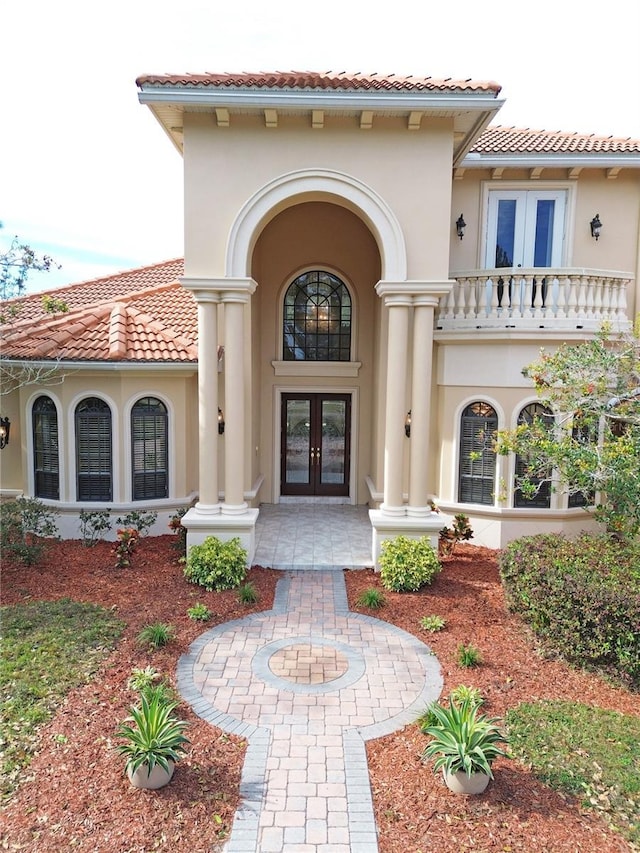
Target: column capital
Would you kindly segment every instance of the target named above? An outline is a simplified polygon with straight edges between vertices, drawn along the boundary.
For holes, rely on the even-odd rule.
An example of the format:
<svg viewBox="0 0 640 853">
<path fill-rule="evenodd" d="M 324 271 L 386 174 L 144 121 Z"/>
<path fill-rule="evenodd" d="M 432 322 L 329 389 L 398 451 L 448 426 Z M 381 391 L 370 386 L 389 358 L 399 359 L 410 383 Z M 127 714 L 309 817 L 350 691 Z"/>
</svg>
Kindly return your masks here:
<svg viewBox="0 0 640 853">
<path fill-rule="evenodd" d="M 198 277 L 184 276 L 179 279 L 181 285 L 192 292 L 197 302 L 206 302 L 247 301 L 257 288 L 257 282 L 251 278 L 209 277 Z"/>
<path fill-rule="evenodd" d="M 400 282 L 381 280 L 375 286 L 377 294 L 384 299 L 386 304 L 430 305 L 437 306 L 441 297 L 449 294 L 455 282 L 451 280 L 407 280 Z"/>
</svg>

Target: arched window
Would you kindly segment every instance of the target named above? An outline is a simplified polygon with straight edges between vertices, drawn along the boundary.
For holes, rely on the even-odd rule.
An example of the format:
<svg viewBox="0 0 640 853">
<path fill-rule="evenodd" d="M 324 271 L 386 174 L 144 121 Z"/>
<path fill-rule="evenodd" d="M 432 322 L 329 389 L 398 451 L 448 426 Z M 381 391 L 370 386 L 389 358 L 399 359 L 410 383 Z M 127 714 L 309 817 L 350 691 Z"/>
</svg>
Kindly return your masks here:
<svg viewBox="0 0 640 853">
<path fill-rule="evenodd" d="M 535 494 L 528 496 L 517 485 L 526 472 L 526 460 L 521 456 L 516 454 L 515 469 L 514 507 L 550 508 L 551 484 L 550 479 L 542 479 L 534 477 L 528 477 L 528 479 L 536 489 Z M 552 429 L 554 422 L 553 413 L 548 407 L 538 402 L 528 404 L 522 409 L 518 417 L 518 425 L 532 425 L 536 422 L 542 424 L 545 429 Z"/>
<path fill-rule="evenodd" d="M 113 496 L 112 481 L 112 433 L 111 410 L 106 402 L 96 397 L 83 399 L 75 409 L 77 501 L 111 501 Z"/>
<path fill-rule="evenodd" d="M 497 413 L 488 403 L 478 401 L 467 406 L 462 413 L 460 431 L 459 484 L 459 502 L 493 505 L 495 490 L 496 455 L 493 449 L 493 436 L 498 426 Z"/>
<path fill-rule="evenodd" d="M 346 285 L 336 276 L 316 269 L 298 276 L 286 291 L 284 302 L 283 337 L 283 360 L 335 361 L 349 361 L 351 356 L 351 326 L 352 312 L 351 299 Z"/>
<path fill-rule="evenodd" d="M 52 399 L 47 396 L 40 396 L 35 400 L 32 411 L 33 446 L 34 458 L 34 492 L 36 497 L 59 500 L 59 467 L 58 422 L 56 406 Z"/>
<path fill-rule="evenodd" d="M 132 471 L 132 500 L 143 500 L 168 497 L 168 418 L 166 406 L 158 399 L 151 397 L 145 397 L 136 402 L 131 411 Z"/>
</svg>

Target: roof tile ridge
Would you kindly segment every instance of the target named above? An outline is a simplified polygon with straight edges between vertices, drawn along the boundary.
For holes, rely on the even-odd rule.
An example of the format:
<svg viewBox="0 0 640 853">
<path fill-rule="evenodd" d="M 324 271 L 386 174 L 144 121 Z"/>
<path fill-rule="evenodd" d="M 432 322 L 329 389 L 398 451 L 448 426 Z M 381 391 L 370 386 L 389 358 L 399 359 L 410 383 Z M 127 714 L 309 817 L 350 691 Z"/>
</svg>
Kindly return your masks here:
<svg viewBox="0 0 640 853">
<path fill-rule="evenodd" d="M 128 310 L 126 304 L 122 301 L 118 301 L 113 304 L 110 314 L 109 327 L 109 359 L 113 359 L 117 360 L 125 357 L 128 350 L 128 332 L 127 328 L 128 314 Z"/>
<path fill-rule="evenodd" d="M 197 344 L 177 332 L 170 326 L 166 324 L 162 321 L 145 312 L 130 306 L 127 309 L 129 317 L 157 333 L 167 341 L 175 344 L 176 346 L 183 347 L 188 350 L 193 349 L 197 354 Z"/>
</svg>

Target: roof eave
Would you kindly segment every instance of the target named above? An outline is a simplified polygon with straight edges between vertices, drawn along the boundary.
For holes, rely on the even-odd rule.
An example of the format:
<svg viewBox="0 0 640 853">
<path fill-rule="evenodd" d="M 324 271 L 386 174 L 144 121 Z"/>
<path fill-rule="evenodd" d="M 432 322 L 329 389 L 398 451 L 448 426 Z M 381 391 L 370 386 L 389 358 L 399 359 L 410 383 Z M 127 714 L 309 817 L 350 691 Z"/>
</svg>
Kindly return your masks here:
<svg viewBox="0 0 640 853">
<path fill-rule="evenodd" d="M 598 152 L 562 153 L 489 153 L 471 152 L 467 154 L 459 165 L 466 169 L 477 169 L 508 168 L 517 169 L 543 167 L 548 168 L 640 168 L 640 154 L 635 152 L 625 153 L 602 153 Z"/>
<path fill-rule="evenodd" d="M 205 87 L 199 88 L 189 85 L 142 85 L 138 94 L 139 102 L 146 105 L 165 104 L 185 107 L 221 107 L 242 109 L 269 109 L 306 110 L 322 108 L 338 111 L 403 109 L 429 111 L 448 109 L 464 111 L 483 110 L 490 104 L 495 113 L 505 101 L 496 99 L 496 94 L 483 91 L 475 93 L 429 92 L 332 91 L 324 89 L 318 90 L 302 90 L 238 88 L 233 89 Z"/>
</svg>

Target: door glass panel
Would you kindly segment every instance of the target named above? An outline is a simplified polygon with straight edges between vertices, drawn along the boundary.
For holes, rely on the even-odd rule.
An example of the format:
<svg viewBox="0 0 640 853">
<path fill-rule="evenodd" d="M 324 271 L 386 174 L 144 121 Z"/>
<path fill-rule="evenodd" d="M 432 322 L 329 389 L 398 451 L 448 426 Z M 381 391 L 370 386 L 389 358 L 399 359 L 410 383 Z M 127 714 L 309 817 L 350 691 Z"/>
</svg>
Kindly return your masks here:
<svg viewBox="0 0 640 853">
<path fill-rule="evenodd" d="M 555 201 L 551 199 L 539 199 L 537 202 L 534 253 L 534 267 L 547 267 L 552 266 L 552 254 L 555 205 Z"/>
<path fill-rule="evenodd" d="M 495 268 L 510 267 L 514 265 L 514 250 L 516 215 L 516 199 L 501 199 L 498 203 L 497 228 L 495 256 Z"/>
<path fill-rule="evenodd" d="M 307 484 L 310 480 L 310 436 L 311 416 L 309 399 L 286 400 L 286 446 L 285 469 L 285 483 Z"/>
<path fill-rule="evenodd" d="M 345 452 L 346 400 L 328 400 L 324 399 L 321 405 L 321 432 L 320 483 L 325 484 L 342 484 L 345 480 Z"/>
</svg>

